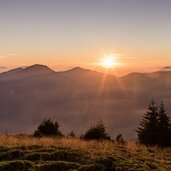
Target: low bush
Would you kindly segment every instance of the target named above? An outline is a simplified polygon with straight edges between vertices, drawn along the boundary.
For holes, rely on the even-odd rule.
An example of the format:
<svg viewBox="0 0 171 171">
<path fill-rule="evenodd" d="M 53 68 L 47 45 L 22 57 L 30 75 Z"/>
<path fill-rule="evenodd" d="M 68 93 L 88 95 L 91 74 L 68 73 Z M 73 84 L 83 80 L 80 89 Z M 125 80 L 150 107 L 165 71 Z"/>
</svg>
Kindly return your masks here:
<svg viewBox="0 0 171 171">
<path fill-rule="evenodd" d="M 61 161 L 57 161 L 55 162 L 44 162 L 44 164 L 39 164 L 35 166 L 35 171 L 66 171 L 76 169 L 77 169 L 81 166 L 77 163 L 69 162 Z"/>
<path fill-rule="evenodd" d="M 89 165 L 84 165 L 79 168 L 78 171 L 106 171 L 105 167 L 101 164 L 91 164 Z"/>
<path fill-rule="evenodd" d="M 0 146 L 0 152 L 6 152 L 10 149 L 9 148 L 4 146 Z"/>
<path fill-rule="evenodd" d="M 57 150 L 57 148 L 49 147 L 48 148 L 46 147 L 43 148 L 30 150 L 33 152 L 47 152 L 51 153 Z"/>
<path fill-rule="evenodd" d="M 106 171 L 111 171 L 116 170 L 116 159 L 112 157 L 105 157 L 101 158 L 96 162 L 103 165 Z"/>
<path fill-rule="evenodd" d="M 73 162 L 78 162 L 80 163 L 85 162 L 83 161 L 87 159 L 87 155 L 84 153 L 80 151 L 69 151 L 63 150 L 59 150 L 51 154 L 51 160 L 59 160 Z"/>
<path fill-rule="evenodd" d="M 35 152 L 31 153 L 25 156 L 26 161 L 27 160 L 34 161 L 45 161 L 50 159 L 50 153 L 46 152 Z"/>
<path fill-rule="evenodd" d="M 37 130 L 35 130 L 34 135 L 36 137 L 41 137 L 45 136 L 46 137 L 50 136 L 54 137 L 52 136 L 57 137 L 61 137 L 63 136 L 59 129 L 59 125 L 58 122 L 53 122 L 50 118 L 48 119 L 44 119 L 41 124 L 37 127 Z"/>
<path fill-rule="evenodd" d="M 103 121 L 99 121 L 95 126 L 89 128 L 85 134 L 80 137 L 86 140 L 110 140 L 110 136 L 109 136 L 107 132 L 106 134 L 106 129 L 104 124 Z"/>
<path fill-rule="evenodd" d="M 24 153 L 23 150 L 15 149 L 14 150 L 10 150 L 7 152 L 1 153 L 0 158 L 1 162 L 3 160 L 13 160 L 20 159 L 24 157 Z"/>
<path fill-rule="evenodd" d="M 32 167 L 32 163 L 28 161 L 7 161 L 5 162 L 0 162 L 0 171 L 29 171 Z"/>
</svg>

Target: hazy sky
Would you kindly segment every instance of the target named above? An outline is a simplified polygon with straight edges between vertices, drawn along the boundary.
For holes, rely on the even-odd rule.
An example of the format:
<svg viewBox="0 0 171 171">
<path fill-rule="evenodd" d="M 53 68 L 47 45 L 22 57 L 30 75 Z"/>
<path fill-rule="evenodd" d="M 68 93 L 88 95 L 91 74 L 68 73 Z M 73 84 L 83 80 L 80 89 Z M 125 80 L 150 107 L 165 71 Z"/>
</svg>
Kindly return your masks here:
<svg viewBox="0 0 171 171">
<path fill-rule="evenodd" d="M 104 55 L 112 53 L 120 54 L 117 60 L 122 64 L 121 68 L 134 69 L 140 68 L 145 69 L 159 67 L 167 65 L 171 65 L 171 0 L 0 0 L 0 66 L 9 66 L 30 65 L 36 63 L 41 63 L 55 67 L 80 65 L 81 66 L 92 67 L 95 63 L 99 62 Z"/>
</svg>

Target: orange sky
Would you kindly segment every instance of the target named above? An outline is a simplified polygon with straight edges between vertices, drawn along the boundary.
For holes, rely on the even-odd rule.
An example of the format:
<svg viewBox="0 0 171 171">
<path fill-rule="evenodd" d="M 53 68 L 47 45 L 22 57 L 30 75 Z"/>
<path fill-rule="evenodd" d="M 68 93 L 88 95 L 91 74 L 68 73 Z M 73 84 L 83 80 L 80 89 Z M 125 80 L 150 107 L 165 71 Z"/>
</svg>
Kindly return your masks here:
<svg viewBox="0 0 171 171">
<path fill-rule="evenodd" d="M 51 0 L 47 1 L 43 0 L 38 0 L 22 1 L 18 0 L 12 1 L 7 0 L 0 2 L 0 21 L 1 25 L 0 38 L 0 67 L 4 66 L 8 68 L 13 68 L 19 66 L 28 66 L 36 63 L 48 65 L 56 70 L 62 70 L 77 66 L 100 70 L 98 64 L 106 54 L 120 54 L 117 60 L 121 65 L 113 67 L 119 76 L 134 71 L 144 72 L 153 71 L 165 66 L 171 65 L 171 36 L 170 32 L 171 28 L 171 0 L 164 0 L 138 1 L 132 0 L 127 1 L 123 0 L 105 0 L 82 1 L 76 0 L 71 1 L 69 0 L 57 1 Z"/>
</svg>

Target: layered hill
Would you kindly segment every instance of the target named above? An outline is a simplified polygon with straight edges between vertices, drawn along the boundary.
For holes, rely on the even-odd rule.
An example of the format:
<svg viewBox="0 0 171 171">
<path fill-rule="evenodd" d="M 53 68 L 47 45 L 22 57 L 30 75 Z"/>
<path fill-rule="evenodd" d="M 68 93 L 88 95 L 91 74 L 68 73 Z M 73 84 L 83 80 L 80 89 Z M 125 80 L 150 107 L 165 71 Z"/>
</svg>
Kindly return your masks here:
<svg viewBox="0 0 171 171">
<path fill-rule="evenodd" d="M 56 72 L 44 65 L 39 65 L 38 64 L 28 67 L 14 69 L 0 74 L 0 130 L 2 133 L 6 131 L 10 133 L 24 132 L 31 133 L 44 118 L 50 117 L 58 121 L 61 126 L 61 129 L 66 133 L 72 130 L 79 134 L 83 133 L 89 126 L 97 122 L 98 120 L 103 119 L 111 136 L 121 133 L 126 137 L 131 138 L 135 138 L 135 130 L 141 117 L 144 113 L 149 102 L 153 98 L 158 102 L 163 101 L 165 102 L 168 113 L 171 113 L 171 93 L 170 89 L 171 85 L 171 71 L 165 71 L 161 70 L 153 73 L 132 73 L 123 77 L 118 77 L 78 67 L 64 72 Z"/>
</svg>

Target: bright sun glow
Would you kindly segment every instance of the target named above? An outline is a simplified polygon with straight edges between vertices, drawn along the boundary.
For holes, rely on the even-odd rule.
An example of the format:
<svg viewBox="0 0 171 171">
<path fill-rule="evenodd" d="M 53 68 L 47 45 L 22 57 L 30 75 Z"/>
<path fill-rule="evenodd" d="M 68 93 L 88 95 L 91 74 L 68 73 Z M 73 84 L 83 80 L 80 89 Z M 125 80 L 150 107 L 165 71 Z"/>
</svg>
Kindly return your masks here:
<svg viewBox="0 0 171 171">
<path fill-rule="evenodd" d="M 116 64 L 115 57 L 113 55 L 109 55 L 107 56 L 101 61 L 100 65 L 106 68 L 113 68 Z"/>
<path fill-rule="evenodd" d="M 114 61 L 110 58 L 105 58 L 102 62 L 102 66 L 109 68 L 113 67 L 114 65 Z"/>
</svg>

